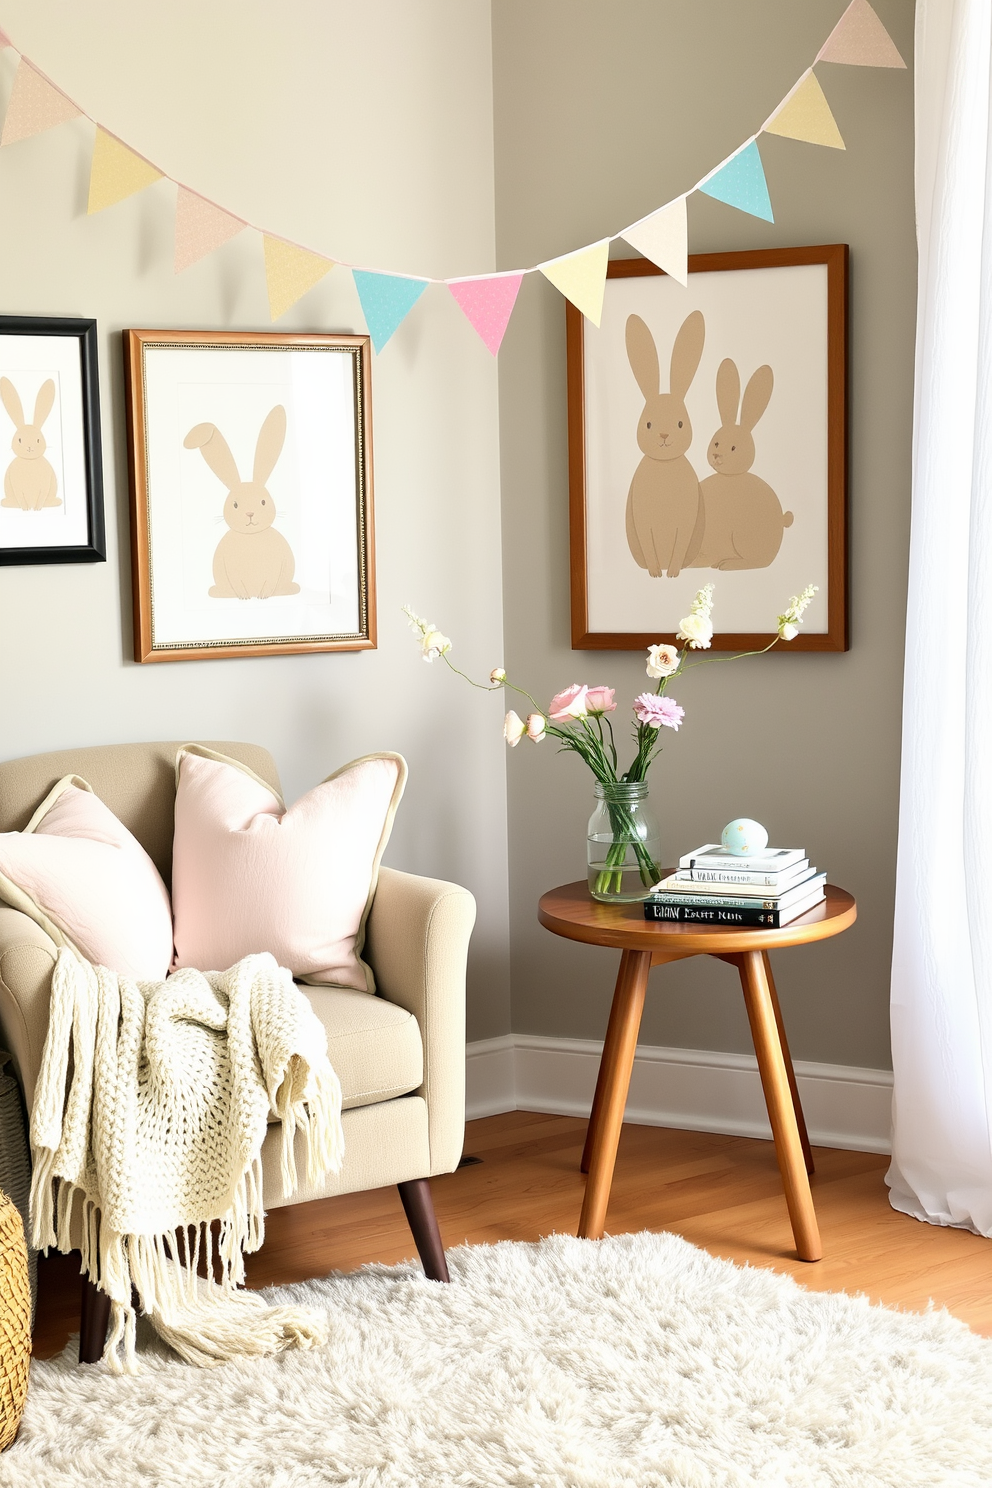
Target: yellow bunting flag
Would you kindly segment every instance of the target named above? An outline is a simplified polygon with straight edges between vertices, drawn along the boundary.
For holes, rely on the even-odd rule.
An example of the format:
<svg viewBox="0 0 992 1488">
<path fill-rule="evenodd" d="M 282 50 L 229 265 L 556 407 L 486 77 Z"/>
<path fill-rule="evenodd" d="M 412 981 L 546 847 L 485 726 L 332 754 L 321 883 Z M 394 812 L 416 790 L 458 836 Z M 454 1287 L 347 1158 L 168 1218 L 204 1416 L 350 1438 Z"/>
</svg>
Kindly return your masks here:
<svg viewBox="0 0 992 1488">
<path fill-rule="evenodd" d="M 162 178 L 163 173 L 108 132 L 97 126 L 91 168 L 88 207 L 88 214 L 94 214 L 142 190 Z"/>
<path fill-rule="evenodd" d="M 846 148 L 823 91 L 814 73 L 810 71 L 767 124 L 763 125 L 765 132 L 819 145 L 842 149 Z"/>
<path fill-rule="evenodd" d="M 211 202 L 180 185 L 177 196 L 175 230 L 174 273 L 180 273 L 244 230 L 246 223 L 221 209 Z"/>
<path fill-rule="evenodd" d="M 17 67 L 0 138 L 0 147 L 31 137 L 81 115 L 81 110 L 22 58 Z"/>
<path fill-rule="evenodd" d="M 280 239 L 266 235 L 264 239 L 264 256 L 271 321 L 277 320 L 308 291 L 316 285 L 333 268 L 333 261 L 313 253 Z"/>
<path fill-rule="evenodd" d="M 610 239 L 604 239 L 588 247 L 538 265 L 547 279 L 589 319 L 598 327 L 601 319 Z"/>
</svg>

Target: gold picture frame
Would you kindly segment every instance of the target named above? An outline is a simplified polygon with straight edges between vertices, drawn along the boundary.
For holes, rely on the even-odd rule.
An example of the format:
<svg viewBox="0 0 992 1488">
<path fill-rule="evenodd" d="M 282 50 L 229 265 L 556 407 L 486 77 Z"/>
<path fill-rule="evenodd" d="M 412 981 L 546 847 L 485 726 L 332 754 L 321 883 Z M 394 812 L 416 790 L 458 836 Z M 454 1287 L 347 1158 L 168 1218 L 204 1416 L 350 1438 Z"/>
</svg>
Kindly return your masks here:
<svg viewBox="0 0 992 1488">
<path fill-rule="evenodd" d="M 123 331 L 128 440 L 135 661 L 147 662 L 370 649 L 376 646 L 370 349 L 369 336 L 132 329 Z"/>
</svg>

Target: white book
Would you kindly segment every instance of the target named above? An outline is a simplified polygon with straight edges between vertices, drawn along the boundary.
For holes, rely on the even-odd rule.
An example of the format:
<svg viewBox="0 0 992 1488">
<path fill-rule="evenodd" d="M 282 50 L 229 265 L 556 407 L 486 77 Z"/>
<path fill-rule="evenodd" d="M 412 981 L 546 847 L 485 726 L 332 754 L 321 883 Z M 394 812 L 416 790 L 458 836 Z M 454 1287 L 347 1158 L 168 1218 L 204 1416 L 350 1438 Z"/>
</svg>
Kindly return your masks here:
<svg viewBox="0 0 992 1488">
<path fill-rule="evenodd" d="M 822 891 L 826 878 L 825 873 L 819 873 L 783 894 L 763 897 L 739 894 L 737 886 L 730 886 L 722 893 L 698 893 L 699 885 L 690 885 L 688 889 L 673 885 L 669 879 L 652 891 L 652 898 L 665 902 L 732 909 L 742 909 L 787 910 L 793 903 L 804 901 L 815 891 Z"/>
<path fill-rule="evenodd" d="M 679 858 L 679 867 L 692 869 L 701 868 L 713 869 L 720 868 L 770 872 L 783 870 L 798 864 L 806 855 L 804 849 L 765 848 L 761 853 L 746 857 L 735 855 L 719 844 L 707 844 Z"/>
<path fill-rule="evenodd" d="M 816 871 L 809 863 L 808 857 L 804 857 L 800 862 L 780 871 L 722 868 L 679 868 L 678 877 L 696 883 L 737 884 L 751 884 L 773 888 L 792 882 L 797 882 L 804 874 Z"/>
<path fill-rule="evenodd" d="M 651 892 L 707 896 L 725 896 L 766 900 L 779 898 L 801 886 L 816 874 L 816 869 L 807 864 L 793 874 L 762 875 L 759 882 L 749 881 L 741 882 L 731 877 L 722 875 L 719 879 L 703 881 L 689 875 L 686 869 L 662 879 Z"/>
</svg>

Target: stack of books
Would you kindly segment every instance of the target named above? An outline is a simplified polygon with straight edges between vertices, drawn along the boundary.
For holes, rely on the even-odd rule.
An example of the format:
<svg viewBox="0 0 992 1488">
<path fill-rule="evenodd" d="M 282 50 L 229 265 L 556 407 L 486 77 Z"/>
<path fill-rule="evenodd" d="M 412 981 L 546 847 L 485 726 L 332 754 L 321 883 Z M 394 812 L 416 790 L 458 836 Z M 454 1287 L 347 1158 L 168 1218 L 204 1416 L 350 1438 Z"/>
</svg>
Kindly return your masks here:
<svg viewBox="0 0 992 1488">
<path fill-rule="evenodd" d="M 658 883 L 644 904 L 644 916 L 649 919 L 732 926 L 780 928 L 824 900 L 826 873 L 818 873 L 802 849 L 779 849 L 768 847 L 754 856 L 736 856 L 718 844 L 707 844 L 681 858 L 677 872 Z"/>
</svg>

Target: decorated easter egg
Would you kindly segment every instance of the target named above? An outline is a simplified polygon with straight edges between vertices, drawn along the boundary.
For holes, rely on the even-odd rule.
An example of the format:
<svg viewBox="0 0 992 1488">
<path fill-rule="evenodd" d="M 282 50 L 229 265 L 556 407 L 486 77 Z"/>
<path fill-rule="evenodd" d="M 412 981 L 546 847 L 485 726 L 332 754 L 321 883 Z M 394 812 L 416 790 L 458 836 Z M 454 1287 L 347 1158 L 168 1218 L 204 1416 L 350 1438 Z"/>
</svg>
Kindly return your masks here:
<svg viewBox="0 0 992 1488">
<path fill-rule="evenodd" d="M 738 856 L 750 856 L 760 854 L 768 844 L 768 834 L 765 828 L 752 819 L 735 819 L 725 826 L 721 835 L 722 845 L 732 854 Z"/>
</svg>

